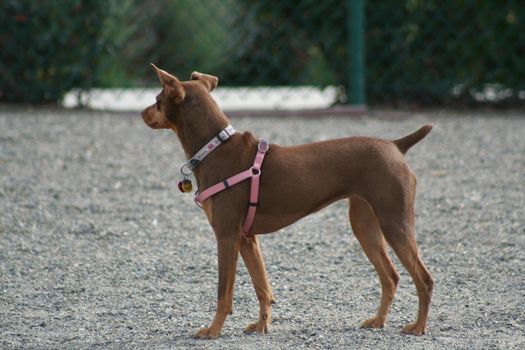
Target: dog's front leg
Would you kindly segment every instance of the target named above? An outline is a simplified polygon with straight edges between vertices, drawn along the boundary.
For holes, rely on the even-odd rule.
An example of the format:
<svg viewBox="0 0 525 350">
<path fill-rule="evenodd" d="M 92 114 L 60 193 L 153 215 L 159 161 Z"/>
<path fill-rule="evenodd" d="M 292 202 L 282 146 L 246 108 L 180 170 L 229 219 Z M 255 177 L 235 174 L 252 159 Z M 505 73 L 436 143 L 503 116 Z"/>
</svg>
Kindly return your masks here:
<svg viewBox="0 0 525 350">
<path fill-rule="evenodd" d="M 268 279 L 259 245 L 256 236 L 244 237 L 241 240 L 240 252 L 251 277 L 259 303 L 259 317 L 257 322 L 247 326 L 245 333 L 256 333 L 261 334 L 268 333 L 268 325 L 270 324 L 271 316 L 270 309 L 271 305 L 274 301 L 273 294 Z"/>
<path fill-rule="evenodd" d="M 221 232 L 216 232 L 218 248 L 218 271 L 219 275 L 218 288 L 218 296 L 216 313 L 213 321 L 209 327 L 200 329 L 195 335 L 195 338 L 206 339 L 214 339 L 219 337 L 222 328 L 227 315 L 232 313 L 233 295 L 234 283 L 236 270 L 237 260 L 239 253 L 240 235 L 234 237 L 221 235 Z"/>
</svg>

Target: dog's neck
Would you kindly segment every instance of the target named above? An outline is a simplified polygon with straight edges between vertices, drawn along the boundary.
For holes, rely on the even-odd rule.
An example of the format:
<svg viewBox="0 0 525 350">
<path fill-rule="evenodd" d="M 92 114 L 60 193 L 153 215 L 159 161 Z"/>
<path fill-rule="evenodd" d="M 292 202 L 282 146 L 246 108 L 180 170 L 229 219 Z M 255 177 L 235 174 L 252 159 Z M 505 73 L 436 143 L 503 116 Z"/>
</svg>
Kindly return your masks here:
<svg viewBox="0 0 525 350">
<path fill-rule="evenodd" d="M 177 126 L 177 130 L 176 131 L 185 153 L 187 159 L 189 159 L 195 154 L 214 137 L 222 130 L 228 126 L 230 122 L 226 116 L 218 108 L 209 108 L 203 111 L 204 113 L 199 116 L 191 116 L 185 117 L 181 124 Z"/>
</svg>

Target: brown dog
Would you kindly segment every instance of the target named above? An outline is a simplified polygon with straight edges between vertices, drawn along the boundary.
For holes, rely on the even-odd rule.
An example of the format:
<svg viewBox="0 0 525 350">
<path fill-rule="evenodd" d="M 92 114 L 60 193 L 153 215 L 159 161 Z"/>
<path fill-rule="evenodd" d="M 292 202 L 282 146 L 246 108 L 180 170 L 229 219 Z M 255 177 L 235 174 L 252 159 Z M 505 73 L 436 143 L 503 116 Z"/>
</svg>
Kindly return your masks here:
<svg viewBox="0 0 525 350">
<path fill-rule="evenodd" d="M 246 333 L 266 333 L 270 322 L 270 306 L 274 300 L 256 235 L 274 232 L 338 200 L 348 198 L 350 203 L 350 220 L 353 232 L 378 273 L 382 289 L 382 296 L 377 314 L 363 323 L 363 328 L 379 328 L 384 326 L 398 283 L 399 275 L 388 256 L 386 242 L 391 246 L 414 281 L 419 299 L 419 308 L 416 321 L 403 327 L 406 334 L 422 335 L 425 331 L 433 286 L 433 279 L 420 258 L 414 232 L 414 202 L 416 190 L 416 177 L 405 162 L 404 155 L 408 149 L 427 135 L 433 126 L 427 125 L 412 134 L 394 141 L 362 137 L 354 137 L 290 147 L 271 145 L 262 167 L 259 203 L 254 221 L 248 234 L 243 234 L 241 227 L 248 209 L 250 182 L 244 181 L 204 201 L 203 208 L 214 231 L 218 246 L 218 299 L 215 317 L 210 326 L 199 330 L 195 338 L 215 338 L 219 336 L 227 315 L 231 313 L 237 260 L 239 251 L 250 274 L 259 302 L 259 317 L 257 322 L 247 326 Z M 219 81 L 216 77 L 196 72 L 192 73 L 190 81 L 182 82 L 166 72 L 152 65 L 164 87 L 155 104 L 148 107 L 142 112 L 143 121 L 152 128 L 168 128 L 176 132 L 188 159 L 230 123 L 210 94 Z M 250 132 L 240 134 L 236 133 L 214 151 L 194 169 L 194 173 L 199 189 L 205 189 L 251 167 L 259 143 Z"/>
</svg>

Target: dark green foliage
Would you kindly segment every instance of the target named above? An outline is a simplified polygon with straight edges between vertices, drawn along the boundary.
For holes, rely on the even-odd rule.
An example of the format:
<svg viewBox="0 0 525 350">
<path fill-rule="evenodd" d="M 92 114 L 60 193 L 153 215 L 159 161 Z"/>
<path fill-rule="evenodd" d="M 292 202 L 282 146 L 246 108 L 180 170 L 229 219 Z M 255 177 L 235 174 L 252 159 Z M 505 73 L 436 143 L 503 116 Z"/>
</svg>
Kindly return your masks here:
<svg viewBox="0 0 525 350">
<path fill-rule="evenodd" d="M 525 89 L 525 2 L 512 0 L 495 2 L 472 0 L 451 1 L 423 0 L 387 1 L 367 0 L 366 5 L 366 72 L 367 100 L 372 103 L 404 103 L 431 104 L 456 103 L 467 104 L 475 102 L 474 95 L 488 87 L 496 94 L 506 94 L 505 103 L 519 103 L 518 94 Z M 229 55 L 233 63 L 223 68 L 226 82 L 243 85 L 341 84 L 348 87 L 348 35 L 346 22 L 349 18 L 346 1 L 291 0 L 275 2 L 255 0 L 248 0 L 239 5 L 239 15 L 235 24 L 241 33 Z"/>
<path fill-rule="evenodd" d="M 522 58 L 525 54 L 525 1 L 504 1 L 492 2 L 473 0 L 449 1 L 425 0 L 410 0 L 403 3 L 368 0 L 367 5 L 367 95 L 372 102 L 391 102 L 402 101 L 422 104 L 449 103 L 469 104 L 475 102 L 473 95 L 489 87 L 496 93 L 506 93 L 507 97 L 501 101 L 507 103 L 519 103 L 518 93 L 525 90 L 525 65 Z"/>
<path fill-rule="evenodd" d="M 97 84 L 103 86 L 139 86 L 157 84 L 157 79 L 150 69 L 149 63 L 152 62 L 183 79 L 188 79 L 192 71 L 196 70 L 218 74 L 218 69 L 232 62 L 228 51 L 231 39 L 234 34 L 231 22 L 237 13 L 231 11 L 237 8 L 237 2 L 232 0 L 127 0 L 114 1 L 110 2 L 113 14 L 106 24 L 104 32 L 109 41 L 107 56 L 102 58 L 103 66 L 98 77 Z"/>
<path fill-rule="evenodd" d="M 323 85 L 344 83 L 344 78 L 338 72 L 346 67 L 347 44 L 345 20 L 347 12 L 343 2 L 336 6 L 329 1 L 297 0 L 272 2 L 268 1 L 249 0 L 238 3 L 238 14 L 233 24 L 238 33 L 233 39 L 229 53 L 230 61 L 236 63 L 223 67 L 224 82 L 232 84 L 253 86 L 262 85 Z M 339 69 L 333 69 L 328 67 L 339 67 Z"/>
<path fill-rule="evenodd" d="M 65 0 L 57 1 L 5 0 L 0 3 L 0 101 L 55 102 L 70 88 L 137 86 L 157 83 L 149 68 L 151 61 L 186 80 L 194 69 L 219 76 L 221 86 L 335 85 L 349 87 L 348 1 L 334 0 L 156 0 Z M 419 0 L 390 1 L 368 0 L 366 4 L 366 90 L 368 103 L 463 104 L 476 103 L 475 94 L 488 88 L 504 103 L 515 105 L 523 102 L 525 85 L 525 2 L 513 0 L 496 1 L 462 0 L 453 1 Z"/>
<path fill-rule="evenodd" d="M 100 56 L 106 41 L 101 35 L 105 16 L 107 16 L 108 1 L 69 0 L 53 1 L 5 0 L 0 3 L 0 100 L 9 102 L 56 103 L 65 92 L 75 87 L 88 88 L 93 85 Z"/>
</svg>

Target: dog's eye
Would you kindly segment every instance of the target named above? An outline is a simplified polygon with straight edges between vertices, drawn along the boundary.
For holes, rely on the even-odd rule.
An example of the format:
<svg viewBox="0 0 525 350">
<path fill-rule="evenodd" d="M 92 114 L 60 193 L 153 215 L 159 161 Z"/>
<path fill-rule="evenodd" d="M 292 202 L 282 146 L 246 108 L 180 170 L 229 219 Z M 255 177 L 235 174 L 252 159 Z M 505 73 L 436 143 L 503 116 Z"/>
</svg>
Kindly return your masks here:
<svg viewBox="0 0 525 350">
<path fill-rule="evenodd" d="M 161 107 L 160 102 L 158 99 L 156 102 L 156 107 L 157 111 L 160 111 Z"/>
</svg>

